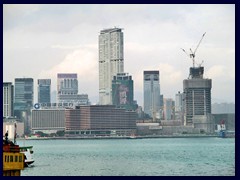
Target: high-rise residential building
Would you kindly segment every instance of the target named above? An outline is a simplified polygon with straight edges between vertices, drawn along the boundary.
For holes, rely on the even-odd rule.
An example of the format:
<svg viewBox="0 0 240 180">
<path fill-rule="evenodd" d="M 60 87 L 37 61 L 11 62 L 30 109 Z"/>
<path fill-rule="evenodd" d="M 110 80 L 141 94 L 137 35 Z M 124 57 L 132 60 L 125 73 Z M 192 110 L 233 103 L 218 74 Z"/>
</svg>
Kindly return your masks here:
<svg viewBox="0 0 240 180">
<path fill-rule="evenodd" d="M 184 122 L 184 120 L 183 122 L 184 118 L 183 116 L 184 114 L 184 101 L 185 103 L 184 98 L 184 93 L 177 92 L 179 93 L 175 95 L 175 116 L 176 120 L 181 120 L 183 126 Z"/>
<path fill-rule="evenodd" d="M 128 110 L 136 110 L 136 105 L 134 102 L 134 98 L 133 83 L 132 76 L 130 76 L 126 73 L 117 73 L 117 75 L 113 77 L 112 84 L 112 97 L 113 105 L 117 105 L 115 106 L 118 107 L 124 108 Z"/>
<path fill-rule="evenodd" d="M 12 117 L 14 115 L 13 110 L 13 103 L 14 95 L 14 91 L 13 87 L 14 88 L 11 82 L 3 82 L 3 117 Z"/>
<path fill-rule="evenodd" d="M 51 103 L 51 79 L 38 79 L 38 103 Z"/>
<path fill-rule="evenodd" d="M 111 29 L 107 29 L 101 30 L 99 37 L 99 104 L 103 105 L 107 105 L 112 104 L 112 84 L 113 76 L 118 74 L 116 73 L 123 73 L 124 71 L 124 64 L 123 37 L 123 33 L 121 28 L 109 28 Z"/>
<path fill-rule="evenodd" d="M 212 80 L 203 78 L 204 68 L 205 67 L 190 67 L 190 74 L 189 79 L 187 79 L 183 80 L 183 90 L 185 94 L 185 121 L 185 125 L 192 125 L 194 120 L 195 119 L 201 116 L 202 117 L 206 117 L 205 119 L 207 123 L 207 116 L 212 113 L 211 112 L 211 96 Z"/>
<path fill-rule="evenodd" d="M 160 110 L 160 92 L 159 75 L 159 71 L 144 71 L 143 75 L 144 87 L 144 110 L 145 114 L 147 114 L 151 117 L 152 117 L 155 122 L 156 115 Z"/>
<path fill-rule="evenodd" d="M 75 73 L 61 73 L 57 74 L 57 103 L 63 103 L 63 107 L 65 102 L 65 104 L 71 103 L 75 105 L 88 105 L 89 103 L 88 95 L 86 94 L 78 94 L 78 83 L 77 74 Z"/>
<path fill-rule="evenodd" d="M 167 120 L 174 120 L 175 115 L 174 104 L 175 104 L 173 100 L 170 98 L 164 98 L 164 119 Z"/>
<path fill-rule="evenodd" d="M 25 134 L 31 133 L 30 132 L 30 124 L 31 110 L 33 107 L 33 91 L 34 93 L 33 86 L 33 78 L 15 78 L 15 86 L 14 109 L 14 116 L 17 116 L 20 120 L 24 122 Z"/>
</svg>

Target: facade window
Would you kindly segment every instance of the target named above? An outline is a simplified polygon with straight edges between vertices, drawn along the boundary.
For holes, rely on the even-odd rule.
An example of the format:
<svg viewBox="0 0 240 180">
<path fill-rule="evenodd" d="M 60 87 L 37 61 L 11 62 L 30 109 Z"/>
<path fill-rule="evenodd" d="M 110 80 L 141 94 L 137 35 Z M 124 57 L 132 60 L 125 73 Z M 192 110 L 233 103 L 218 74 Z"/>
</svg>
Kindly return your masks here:
<svg viewBox="0 0 240 180">
<path fill-rule="evenodd" d="M 22 162 L 22 156 L 19 156 L 19 162 Z"/>
<path fill-rule="evenodd" d="M 15 162 L 18 162 L 18 156 L 15 156 Z"/>
</svg>

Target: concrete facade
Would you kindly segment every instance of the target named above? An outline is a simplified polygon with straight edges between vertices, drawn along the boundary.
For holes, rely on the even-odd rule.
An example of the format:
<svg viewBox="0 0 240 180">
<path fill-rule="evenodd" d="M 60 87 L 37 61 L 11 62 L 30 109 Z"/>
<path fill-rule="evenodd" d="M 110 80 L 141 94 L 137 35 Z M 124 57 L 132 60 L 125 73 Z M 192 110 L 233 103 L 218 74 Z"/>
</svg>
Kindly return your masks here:
<svg viewBox="0 0 240 180">
<path fill-rule="evenodd" d="M 182 126 L 184 123 L 184 102 L 185 94 L 183 93 L 177 92 L 179 93 L 175 95 L 175 119 L 177 120 L 181 120 L 182 122 Z"/>
<path fill-rule="evenodd" d="M 197 129 L 196 129 L 191 126 L 181 126 L 181 121 L 166 121 L 162 123 L 162 120 L 161 123 L 137 123 L 137 134 L 140 135 L 144 136 L 145 135 L 174 135 L 193 134 L 199 134 L 201 130 Z"/>
<path fill-rule="evenodd" d="M 3 82 L 3 117 L 12 117 L 14 114 L 13 107 L 14 91 L 14 87 L 11 82 Z"/>
<path fill-rule="evenodd" d="M 56 133 L 54 132 L 60 131 L 65 129 L 65 109 L 40 109 L 38 110 L 32 110 L 32 120 L 31 127 L 32 133 L 34 133 L 38 131 L 41 131 L 47 133 L 52 132 Z"/>
<path fill-rule="evenodd" d="M 56 76 L 58 77 L 57 82 L 57 103 L 61 103 L 63 104 L 67 103 L 71 103 L 75 105 L 88 105 L 89 103 L 88 95 L 86 94 L 78 94 L 78 83 L 77 74 L 75 73 L 60 73 Z"/>
<path fill-rule="evenodd" d="M 123 41 L 124 43 L 123 37 L 123 33 L 121 28 L 112 28 L 108 29 L 105 29 L 100 31 L 99 40 L 99 104 L 102 105 L 111 105 L 112 103 L 112 84 L 113 76 L 117 74 L 118 73 L 123 73 L 124 71 L 124 60 Z"/>
<path fill-rule="evenodd" d="M 203 67 L 200 67 L 196 68 L 190 68 L 190 75 L 191 79 L 187 79 L 183 80 L 183 89 L 185 96 L 185 108 L 184 106 L 185 112 L 184 120 L 185 125 L 192 125 L 193 121 L 193 117 L 196 115 L 202 115 L 206 116 L 211 113 L 211 96 L 212 80 L 210 79 L 204 79 L 203 76 Z"/>
<path fill-rule="evenodd" d="M 115 106 L 111 105 L 96 105 L 92 106 L 80 106 L 75 109 L 66 109 L 65 114 L 66 122 L 65 133 L 69 135 L 86 135 L 84 134 L 93 135 L 109 135 L 113 133 L 120 135 L 129 135 L 136 130 L 136 122 L 137 116 L 136 112 L 132 111 L 127 111 L 124 109 L 119 108 L 115 108 Z"/>
<path fill-rule="evenodd" d="M 170 120 L 174 119 L 175 115 L 174 105 L 174 101 L 170 98 L 164 98 L 164 110 L 163 112 L 165 121 L 166 120 Z"/>
</svg>

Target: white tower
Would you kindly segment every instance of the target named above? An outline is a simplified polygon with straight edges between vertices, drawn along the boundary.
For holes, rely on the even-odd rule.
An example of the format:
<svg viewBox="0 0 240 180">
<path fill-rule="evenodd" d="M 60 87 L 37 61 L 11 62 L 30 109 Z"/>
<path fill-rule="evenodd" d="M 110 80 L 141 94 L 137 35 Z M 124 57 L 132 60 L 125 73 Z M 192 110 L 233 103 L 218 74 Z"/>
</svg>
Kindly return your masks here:
<svg viewBox="0 0 240 180">
<path fill-rule="evenodd" d="M 117 75 L 117 73 L 123 73 L 124 71 L 124 64 L 123 43 L 123 34 L 122 29 L 118 28 L 113 28 L 109 29 L 106 29 L 101 31 L 99 37 L 99 104 L 103 105 L 112 104 L 112 80 L 114 75 Z"/>
</svg>

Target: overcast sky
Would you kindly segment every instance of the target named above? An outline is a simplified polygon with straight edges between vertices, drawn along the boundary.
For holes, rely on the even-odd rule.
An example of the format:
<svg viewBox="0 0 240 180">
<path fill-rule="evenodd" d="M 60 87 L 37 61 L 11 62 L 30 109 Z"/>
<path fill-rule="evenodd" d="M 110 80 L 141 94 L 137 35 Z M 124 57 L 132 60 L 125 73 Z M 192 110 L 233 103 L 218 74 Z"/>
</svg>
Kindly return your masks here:
<svg viewBox="0 0 240 180">
<path fill-rule="evenodd" d="M 190 65 L 192 67 L 192 61 L 181 49 L 195 49 L 204 32 L 206 33 L 196 53 L 196 65 L 202 62 L 205 70 L 204 77 L 212 79 L 212 102 L 235 102 L 235 5 L 227 4 L 216 5 L 204 4 L 199 5 L 195 4 L 189 5 L 184 4 L 172 5 L 140 5 L 85 5 L 81 4 L 67 5 L 28 5 L 22 4 L 17 5 L 3 4 L 3 82 L 9 81 L 14 83 L 14 78 L 30 77 L 34 78 L 35 92 L 35 103 L 37 95 L 37 78 L 52 78 L 52 90 L 56 90 L 57 73 L 78 73 L 79 93 L 88 93 L 90 101 L 94 104 L 98 102 L 98 33 L 103 29 L 116 27 L 123 28 L 124 38 L 124 71 L 132 75 L 134 82 L 134 97 L 142 107 L 143 99 L 143 70 L 160 70 L 160 90 L 165 98 L 175 98 L 175 94 L 179 91 L 183 92 L 183 80 L 188 78 Z"/>
</svg>

